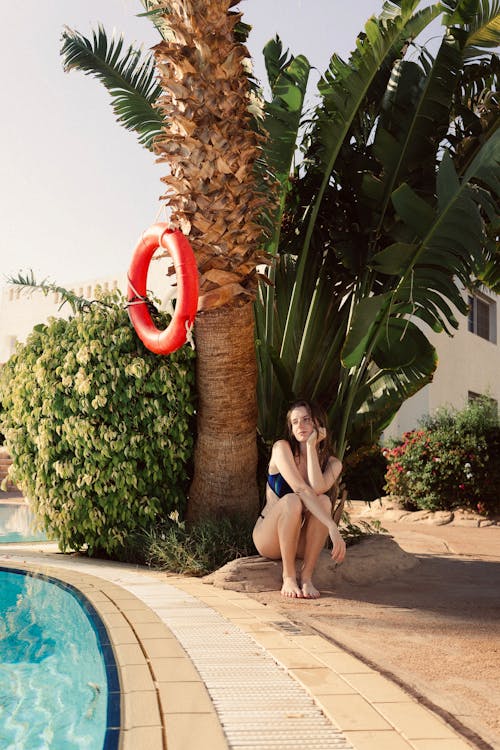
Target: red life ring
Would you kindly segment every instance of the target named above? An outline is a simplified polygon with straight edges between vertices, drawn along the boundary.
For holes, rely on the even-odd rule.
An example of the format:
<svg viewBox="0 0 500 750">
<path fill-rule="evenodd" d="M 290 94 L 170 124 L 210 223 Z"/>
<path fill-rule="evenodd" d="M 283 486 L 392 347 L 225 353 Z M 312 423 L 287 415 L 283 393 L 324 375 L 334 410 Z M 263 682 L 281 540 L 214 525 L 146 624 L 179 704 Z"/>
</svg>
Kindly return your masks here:
<svg viewBox="0 0 500 750">
<path fill-rule="evenodd" d="M 129 303 L 128 310 L 129 316 L 138 336 L 149 350 L 158 354 L 169 354 L 178 349 L 186 342 L 188 329 L 193 325 L 198 305 L 198 271 L 192 248 L 188 240 L 180 231 L 169 229 L 167 223 L 156 223 L 144 232 L 135 249 L 129 270 L 128 299 Z M 155 251 L 160 246 L 167 250 L 174 263 L 177 278 L 178 292 L 174 314 L 168 327 L 164 330 L 159 330 L 153 323 L 146 301 L 147 275 L 150 262 Z"/>
</svg>

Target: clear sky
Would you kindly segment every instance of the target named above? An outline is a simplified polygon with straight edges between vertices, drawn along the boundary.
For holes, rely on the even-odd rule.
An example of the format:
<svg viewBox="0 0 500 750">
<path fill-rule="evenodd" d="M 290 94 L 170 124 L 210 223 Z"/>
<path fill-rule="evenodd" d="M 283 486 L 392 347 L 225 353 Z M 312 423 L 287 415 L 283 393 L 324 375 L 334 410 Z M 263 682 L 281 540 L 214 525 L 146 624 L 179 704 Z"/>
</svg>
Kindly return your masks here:
<svg viewBox="0 0 500 750">
<path fill-rule="evenodd" d="M 88 36 L 100 21 L 108 31 L 123 32 L 127 42 L 141 42 L 146 48 L 157 42 L 157 34 L 149 19 L 136 17 L 143 9 L 139 0 L 28 0 L 13 2 L 0 2 L 0 23 L 3 33 L 0 55 L 2 82 L 0 217 L 0 287 L 8 276 L 32 268 L 39 279 L 46 278 L 63 284 L 126 271 L 135 243 L 141 232 L 157 219 L 160 203 L 162 166 L 155 164 L 153 155 L 140 146 L 134 135 L 116 124 L 107 93 L 99 82 L 78 72 L 63 73 L 59 49 L 64 24 Z M 253 26 L 249 44 L 258 78 L 263 79 L 262 46 L 277 33 L 294 53 L 303 53 L 322 73 L 333 51 L 347 57 L 367 18 L 381 9 L 383 0 L 242 0 L 240 5 L 245 21 Z"/>
</svg>

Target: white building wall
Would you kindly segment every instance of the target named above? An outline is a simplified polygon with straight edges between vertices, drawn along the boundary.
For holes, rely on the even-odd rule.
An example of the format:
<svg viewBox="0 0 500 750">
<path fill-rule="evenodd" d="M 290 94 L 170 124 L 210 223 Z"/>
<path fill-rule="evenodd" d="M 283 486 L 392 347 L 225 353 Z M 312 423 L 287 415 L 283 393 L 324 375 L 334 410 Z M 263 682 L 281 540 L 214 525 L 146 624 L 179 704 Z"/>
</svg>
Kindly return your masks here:
<svg viewBox="0 0 500 750">
<path fill-rule="evenodd" d="M 466 405 L 469 399 L 469 393 L 483 395 L 496 400 L 500 405 L 500 348 L 498 344 L 497 333 L 500 329 L 500 296 L 486 291 L 480 296 L 491 305 L 490 327 L 492 342 L 468 330 L 468 317 L 455 313 L 460 325 L 452 338 L 445 333 L 437 334 L 426 328 L 425 333 L 438 352 L 438 366 L 432 382 L 416 394 L 403 405 L 390 425 L 384 433 L 384 440 L 399 437 L 405 432 L 415 428 L 420 418 L 433 413 L 440 407 L 445 405 L 461 409 Z"/>
<path fill-rule="evenodd" d="M 430 391 L 429 408 L 431 412 L 444 403 L 460 408 L 467 402 L 469 392 L 488 396 L 500 403 L 500 350 L 497 343 L 493 343 L 467 330 L 466 320 L 452 340 L 448 336 L 432 337 L 432 341 L 438 352 L 439 362 Z"/>
<path fill-rule="evenodd" d="M 433 385 L 430 384 L 425 386 L 413 396 L 405 402 L 397 413 L 389 426 L 384 432 L 383 437 L 383 441 L 391 439 L 397 439 L 405 433 L 414 429 L 417 425 L 419 419 L 424 415 L 429 414 L 429 392 Z"/>
</svg>

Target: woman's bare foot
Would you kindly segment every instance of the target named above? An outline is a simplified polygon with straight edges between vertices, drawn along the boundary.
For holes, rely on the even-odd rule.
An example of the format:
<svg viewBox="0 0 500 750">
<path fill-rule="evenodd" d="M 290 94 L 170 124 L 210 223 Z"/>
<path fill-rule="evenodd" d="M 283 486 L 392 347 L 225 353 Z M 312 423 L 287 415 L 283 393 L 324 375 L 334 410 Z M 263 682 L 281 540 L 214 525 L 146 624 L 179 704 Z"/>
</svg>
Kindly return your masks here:
<svg viewBox="0 0 500 750">
<path fill-rule="evenodd" d="M 309 579 L 308 581 L 302 581 L 302 597 L 308 599 L 318 599 L 321 595 L 320 593 L 312 583 Z"/>
<path fill-rule="evenodd" d="M 283 583 L 281 591 L 281 595 L 285 597 L 292 598 L 303 598 L 303 594 L 300 588 L 297 583 L 296 579 L 292 577 L 287 577 L 283 579 Z"/>
</svg>

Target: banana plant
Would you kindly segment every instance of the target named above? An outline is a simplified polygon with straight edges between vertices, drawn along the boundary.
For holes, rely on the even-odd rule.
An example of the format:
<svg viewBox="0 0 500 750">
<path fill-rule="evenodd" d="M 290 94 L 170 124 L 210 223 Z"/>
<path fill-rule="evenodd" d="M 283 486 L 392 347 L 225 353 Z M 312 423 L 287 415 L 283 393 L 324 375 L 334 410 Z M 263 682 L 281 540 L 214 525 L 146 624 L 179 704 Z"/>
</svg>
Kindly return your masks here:
<svg viewBox="0 0 500 750">
<path fill-rule="evenodd" d="M 493 91 L 497 81 L 497 56 L 483 52 L 499 39 L 497 2 L 442 2 L 418 12 L 418 2 L 385 3 L 381 16 L 368 22 L 347 64 L 334 55 L 319 85 L 320 101 L 304 139 L 305 155 L 291 182 L 281 241 L 281 250 L 291 256 L 275 276 L 274 315 L 278 323 L 274 340 L 258 335 L 259 344 L 273 363 L 274 410 L 260 426 L 264 437 L 272 440 L 287 400 L 299 396 L 314 398 L 326 406 L 340 457 L 361 442 L 376 438 L 404 401 L 431 379 L 438 360 L 422 329 L 426 326 L 450 333 L 458 325 L 452 308 L 465 314 L 467 308 L 461 292 L 493 257 L 486 235 L 498 221 L 495 204 L 498 194 L 498 140 L 494 124 L 473 145 L 466 164 L 461 149 L 468 137 L 476 108 L 464 95 L 464 80 L 479 56 Z M 424 48 L 416 56 L 411 40 L 441 13 L 444 29 L 443 41 L 435 58 Z M 490 100 L 489 104 L 498 119 L 498 104 Z M 256 320 L 263 316 L 263 296 Z"/>
</svg>

